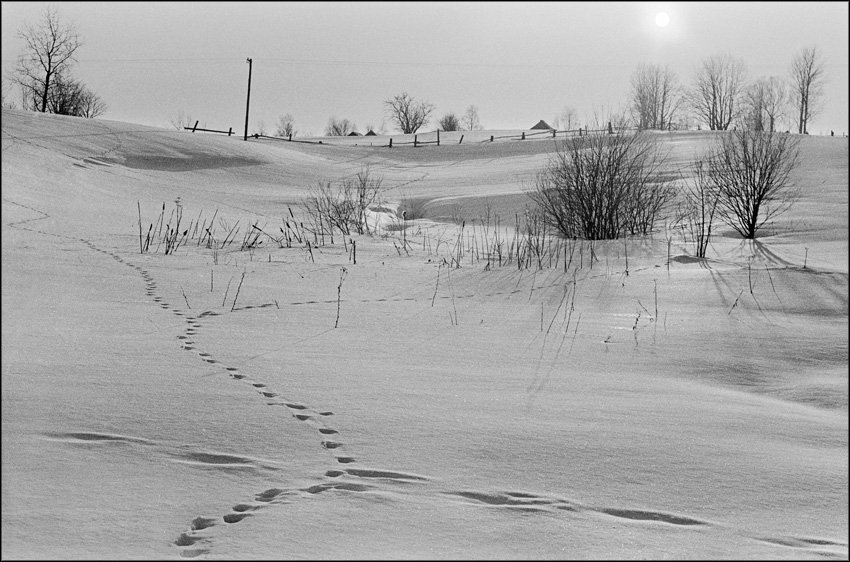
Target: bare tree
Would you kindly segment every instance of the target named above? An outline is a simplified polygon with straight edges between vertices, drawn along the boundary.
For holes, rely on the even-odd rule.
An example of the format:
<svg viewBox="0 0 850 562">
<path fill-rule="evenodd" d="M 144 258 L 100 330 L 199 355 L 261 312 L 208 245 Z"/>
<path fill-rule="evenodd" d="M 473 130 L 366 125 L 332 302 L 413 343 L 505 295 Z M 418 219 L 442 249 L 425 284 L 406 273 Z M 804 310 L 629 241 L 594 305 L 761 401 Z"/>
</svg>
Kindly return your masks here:
<svg viewBox="0 0 850 562">
<path fill-rule="evenodd" d="M 261 136 L 266 136 L 266 128 L 264 120 L 259 120 L 257 123 L 256 129 L 255 130 L 255 134 L 257 134 Z"/>
<path fill-rule="evenodd" d="M 95 118 L 105 113 L 108 109 L 107 104 L 96 94 L 87 89 L 86 89 L 80 99 L 79 114 L 80 117 L 91 118 Z"/>
<path fill-rule="evenodd" d="M 54 78 L 48 90 L 48 99 L 47 112 L 62 115 L 76 115 L 84 89 L 82 84 L 69 78 L 61 74 L 57 74 Z"/>
<path fill-rule="evenodd" d="M 194 123 L 194 122 L 190 114 L 185 113 L 184 110 L 179 110 L 178 112 L 168 117 L 169 123 L 177 130 L 182 130 L 186 127 L 191 127 Z"/>
<path fill-rule="evenodd" d="M 718 139 L 715 145 L 704 159 L 712 189 L 718 198 L 717 209 L 719 218 L 746 239 L 754 239 L 759 229 L 767 222 L 787 210 L 799 197 L 799 189 L 789 183 L 789 176 L 796 166 L 799 152 L 799 138 L 787 134 L 740 129 L 728 132 Z"/>
<path fill-rule="evenodd" d="M 745 87 L 746 68 L 742 60 L 733 58 L 730 54 L 721 53 L 706 60 L 697 68 L 693 87 L 689 94 L 689 100 L 695 115 L 704 121 L 710 130 L 727 130 L 740 116 L 742 112 L 741 98 Z"/>
<path fill-rule="evenodd" d="M 356 125 L 347 119 L 338 119 L 333 115 L 329 120 L 325 130 L 325 136 L 345 136 L 352 132 L 356 132 Z"/>
<path fill-rule="evenodd" d="M 747 128 L 759 131 L 775 131 L 777 121 L 783 117 L 787 106 L 787 91 L 784 83 L 780 78 L 774 77 L 759 78 L 748 88 L 744 97 L 744 124 Z"/>
<path fill-rule="evenodd" d="M 460 130 L 460 119 L 453 113 L 448 113 L 441 118 L 438 122 L 440 129 L 444 131 L 456 131 Z"/>
<path fill-rule="evenodd" d="M 50 113 L 88 118 L 94 118 L 104 113 L 108 108 L 101 98 L 92 92 L 82 83 L 67 77 L 63 74 L 59 74 L 54 77 L 48 92 L 48 104 L 47 109 Z"/>
<path fill-rule="evenodd" d="M 475 130 L 479 130 L 483 128 L 479 118 L 478 109 L 476 105 L 470 105 L 467 109 L 462 120 L 464 128 L 470 131 Z"/>
<path fill-rule="evenodd" d="M 83 44 L 75 26 L 61 22 L 57 12 L 49 6 L 39 22 L 34 25 L 26 24 L 18 31 L 18 35 L 26 44 L 23 52 L 19 55 L 13 78 L 21 88 L 25 109 L 45 112 L 49 112 L 51 86 L 58 77 L 65 75 L 75 61 L 75 52 Z"/>
<path fill-rule="evenodd" d="M 797 115 L 798 134 L 807 134 L 807 124 L 820 112 L 823 93 L 823 86 L 826 78 L 824 62 L 816 46 L 802 48 L 793 59 L 790 73 L 793 86 L 793 99 Z"/>
<path fill-rule="evenodd" d="M 432 113 L 436 109 L 434 105 L 425 101 L 418 101 L 407 93 L 404 92 L 384 102 L 384 105 L 390 121 L 394 122 L 403 134 L 410 134 L 414 133 L 428 122 Z"/>
<path fill-rule="evenodd" d="M 666 156 L 659 152 L 656 137 L 643 132 L 631 133 L 619 128 L 614 134 L 598 133 L 564 139 L 559 145 L 548 165 L 536 178 L 535 190 L 530 195 L 548 224 L 567 237 L 593 240 L 618 238 L 626 234 L 649 234 L 676 194 L 661 172 Z"/>
<path fill-rule="evenodd" d="M 696 257 L 705 258 L 707 249 L 711 238 L 713 225 L 716 215 L 719 200 L 717 191 L 711 179 L 706 155 L 697 155 L 694 166 L 694 176 L 692 180 L 683 181 L 682 200 L 678 206 L 675 227 L 681 227 L 685 242 L 691 242 L 694 246 Z"/>
<path fill-rule="evenodd" d="M 2 77 L 2 100 L 0 100 L 0 104 L 3 109 L 16 109 L 16 103 L 8 98 L 11 90 L 11 85 L 7 83 L 6 77 Z"/>
<path fill-rule="evenodd" d="M 682 98 L 677 76 L 667 67 L 662 67 L 652 64 L 640 64 L 631 77 L 631 107 L 633 118 L 639 128 L 644 129 L 657 129 L 662 130 L 671 128 L 674 116 L 681 104 Z"/>
<path fill-rule="evenodd" d="M 297 132 L 294 125 L 294 119 L 292 115 L 288 113 L 285 115 L 280 115 L 276 127 L 275 137 L 284 137 L 295 136 Z"/>
<path fill-rule="evenodd" d="M 628 128 L 631 124 L 631 121 L 628 109 L 623 109 L 619 104 L 615 107 L 610 102 L 607 106 L 603 103 L 598 107 L 593 107 L 591 116 L 586 116 L 585 122 L 590 128 L 599 130 L 608 129 L 610 123 L 612 130 L 619 130 Z"/>
<path fill-rule="evenodd" d="M 565 106 L 562 110 L 554 119 L 554 125 L 556 129 L 565 130 L 573 130 L 574 127 L 579 127 L 578 113 L 574 107 L 570 106 Z"/>
</svg>

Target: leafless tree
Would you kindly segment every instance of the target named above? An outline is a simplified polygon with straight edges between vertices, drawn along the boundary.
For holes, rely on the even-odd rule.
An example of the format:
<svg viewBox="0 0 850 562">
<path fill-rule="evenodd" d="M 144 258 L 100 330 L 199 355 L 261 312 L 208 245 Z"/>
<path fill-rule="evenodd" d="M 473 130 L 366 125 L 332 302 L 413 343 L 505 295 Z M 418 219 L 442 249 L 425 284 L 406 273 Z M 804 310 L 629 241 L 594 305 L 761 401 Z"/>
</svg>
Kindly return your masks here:
<svg viewBox="0 0 850 562">
<path fill-rule="evenodd" d="M 682 199 L 677 209 L 675 227 L 680 227 L 686 242 L 691 242 L 694 246 L 696 257 L 704 258 L 710 242 L 719 199 L 717 190 L 711 179 L 706 155 L 698 155 L 695 160 L 693 179 L 683 180 Z"/>
<path fill-rule="evenodd" d="M 667 156 L 660 153 L 656 137 L 643 132 L 631 133 L 619 128 L 614 134 L 598 133 L 564 139 L 559 145 L 548 165 L 536 178 L 535 189 L 530 195 L 548 224 L 567 237 L 593 240 L 618 238 L 626 234 L 649 234 L 676 194 L 661 171 Z"/>
<path fill-rule="evenodd" d="M 356 132 L 356 125 L 347 119 L 338 119 L 333 115 L 329 120 L 325 130 L 325 136 L 345 136 L 352 132 Z"/>
<path fill-rule="evenodd" d="M 619 130 L 628 128 L 632 123 L 627 109 L 624 110 L 619 104 L 615 107 L 610 102 L 607 106 L 603 103 L 598 108 L 594 107 L 590 116 L 586 116 L 585 121 L 589 128 L 597 130 L 607 130 L 610 123 L 612 130 Z"/>
<path fill-rule="evenodd" d="M 440 129 L 444 131 L 456 131 L 460 130 L 460 119 L 453 113 L 448 113 L 441 118 L 438 122 Z"/>
<path fill-rule="evenodd" d="M 706 123 L 710 130 L 727 130 L 740 116 L 742 112 L 742 97 L 745 87 L 746 69 L 743 61 L 725 53 L 721 53 L 707 59 L 697 68 L 693 87 L 689 94 L 689 100 L 695 115 Z"/>
<path fill-rule="evenodd" d="M 553 124 L 556 129 L 569 131 L 579 127 L 578 113 L 574 107 L 570 106 L 565 106 L 562 110 L 555 118 Z"/>
<path fill-rule="evenodd" d="M 825 66 L 820 53 L 816 46 L 802 48 L 793 59 L 790 72 L 793 88 L 793 102 L 796 110 L 798 130 L 798 134 L 807 134 L 807 124 L 820 112 L 823 93 L 823 86 L 826 78 L 825 71 Z"/>
<path fill-rule="evenodd" d="M 266 128 L 264 120 L 259 120 L 257 123 L 256 130 L 255 128 L 255 133 L 261 136 L 266 136 Z"/>
<path fill-rule="evenodd" d="M 777 123 L 784 115 L 787 105 L 787 89 L 782 79 L 775 77 L 763 78 L 756 80 L 747 90 L 744 97 L 744 124 L 747 128 L 758 131 L 775 131 Z"/>
<path fill-rule="evenodd" d="M 80 114 L 79 116 L 87 118 L 95 118 L 105 113 L 108 109 L 107 104 L 97 95 L 87 89 L 84 93 L 81 99 L 80 110 Z"/>
<path fill-rule="evenodd" d="M 295 136 L 297 132 L 294 125 L 294 119 L 291 114 L 287 113 L 288 114 L 279 116 L 275 134 L 278 137 L 284 137 Z"/>
<path fill-rule="evenodd" d="M 796 201 L 799 195 L 799 189 L 789 182 L 789 176 L 797 164 L 799 149 L 799 138 L 783 133 L 761 132 L 743 128 L 723 134 L 704 159 L 711 187 L 718 197 L 717 210 L 719 218 L 746 239 L 754 239 L 759 229 L 769 221 L 785 211 Z"/>
<path fill-rule="evenodd" d="M 18 32 L 18 36 L 25 42 L 26 46 L 18 58 L 14 74 L 14 79 L 21 89 L 25 109 L 45 112 L 49 111 L 51 87 L 58 77 L 65 75 L 74 63 L 76 50 L 83 44 L 75 26 L 61 22 L 57 12 L 49 6 L 37 24 L 25 24 Z"/>
<path fill-rule="evenodd" d="M 384 102 L 385 109 L 387 113 L 389 120 L 395 123 L 403 134 L 410 134 L 414 133 L 428 122 L 432 113 L 436 109 L 434 105 L 425 101 L 418 101 L 407 93 L 404 92 Z"/>
<path fill-rule="evenodd" d="M 483 127 L 480 121 L 477 105 L 470 105 L 467 109 L 462 120 L 463 125 L 465 129 L 470 131 L 475 130 L 481 130 Z"/>
<path fill-rule="evenodd" d="M 671 128 L 674 117 L 682 102 L 681 92 L 676 75 L 667 67 L 644 63 L 638 66 L 631 76 L 631 108 L 633 119 L 640 129 L 657 129 L 662 130 Z"/>
<path fill-rule="evenodd" d="M 190 114 L 188 114 L 183 110 L 179 110 L 178 112 L 168 117 L 169 123 L 177 130 L 182 130 L 186 127 L 190 127 L 194 124 L 194 120 L 192 118 Z"/>
<path fill-rule="evenodd" d="M 6 77 L 2 77 L 2 100 L 0 100 L 0 104 L 3 109 L 16 109 L 16 105 L 14 101 L 11 100 L 9 95 L 11 91 L 11 85 L 7 83 Z"/>
<path fill-rule="evenodd" d="M 64 75 L 60 74 L 54 77 L 49 90 L 47 109 L 49 113 L 89 118 L 94 118 L 104 113 L 108 108 L 101 98 L 92 92 L 81 82 L 68 78 Z"/>
</svg>

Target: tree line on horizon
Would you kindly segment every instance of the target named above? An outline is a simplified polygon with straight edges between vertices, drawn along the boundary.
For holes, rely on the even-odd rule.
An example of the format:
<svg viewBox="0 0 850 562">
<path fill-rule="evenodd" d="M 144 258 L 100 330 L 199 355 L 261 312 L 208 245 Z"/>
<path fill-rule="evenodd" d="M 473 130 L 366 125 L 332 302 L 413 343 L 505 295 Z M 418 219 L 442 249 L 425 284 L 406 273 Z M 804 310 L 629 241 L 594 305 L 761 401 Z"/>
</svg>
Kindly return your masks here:
<svg viewBox="0 0 850 562">
<path fill-rule="evenodd" d="M 771 132 L 792 126 L 798 134 L 808 134 L 808 124 L 823 110 L 826 73 L 823 55 L 815 44 L 800 49 L 792 59 L 786 76 L 759 76 L 751 79 L 744 60 L 724 52 L 708 57 L 696 67 L 690 86 L 683 86 L 678 76 L 667 66 L 642 62 L 631 74 L 627 108 L 584 119 L 596 125 L 612 122 L 614 126 L 661 130 L 701 128 L 712 130 L 728 130 L 737 127 Z M 24 24 L 18 32 L 25 45 L 9 78 L 20 87 L 22 109 L 33 111 L 94 118 L 106 113 L 107 106 L 103 100 L 72 75 L 76 52 L 84 44 L 74 24 L 63 23 L 54 7 L 47 7 L 37 24 Z M 435 105 L 404 92 L 383 101 L 386 118 L 378 132 L 385 133 L 387 123 L 393 125 L 403 134 L 414 134 L 434 119 Z M 462 117 L 450 110 L 435 121 L 441 131 L 478 130 L 483 128 L 477 106 L 469 105 Z M 581 127 L 578 113 L 574 107 L 566 105 L 553 121 L 554 129 L 573 130 Z M 331 116 L 324 131 L 326 136 L 345 136 L 357 131 L 357 126 L 348 119 Z M 280 116 L 274 131 L 276 137 L 296 136 L 295 120 L 291 113 Z M 177 130 L 190 125 L 191 118 L 181 111 L 169 120 Z M 2 107 L 15 107 L 3 85 Z M 265 123 L 259 122 L 259 134 L 265 134 Z M 374 131 L 373 125 L 367 125 L 367 132 Z"/>
<path fill-rule="evenodd" d="M 689 120 L 696 119 L 698 128 L 705 124 L 709 130 L 727 130 L 740 127 L 758 131 L 773 132 L 779 130 L 780 124 L 792 124 L 798 134 L 808 134 L 808 124 L 823 108 L 823 88 L 826 78 L 823 56 L 816 46 L 808 46 L 800 49 L 792 59 L 787 76 L 760 76 L 750 80 L 745 62 L 729 54 L 721 52 L 702 61 L 695 71 L 692 84 L 689 88 L 681 86 L 677 75 L 666 66 L 643 63 L 631 74 L 628 112 L 633 124 L 639 128 L 666 130 L 674 128 L 689 128 Z"/>
<path fill-rule="evenodd" d="M 790 132 L 790 125 L 800 134 L 808 134 L 808 125 L 823 108 L 826 77 L 824 58 L 815 45 L 801 48 L 791 62 L 787 76 L 760 76 L 750 80 L 745 62 L 727 53 L 719 53 L 706 59 L 696 68 L 691 87 L 682 86 L 677 75 L 668 66 L 646 63 L 640 64 L 630 76 L 629 104 L 626 109 L 587 119 L 597 126 L 610 122 L 617 128 L 630 127 L 661 130 L 701 128 L 718 131 L 740 128 L 757 131 L 776 132 L 782 124 Z M 404 134 L 413 134 L 429 123 L 435 110 L 435 105 L 404 92 L 383 102 L 389 122 Z M 438 129 L 444 131 L 475 130 L 482 128 L 476 105 L 470 105 L 462 118 L 450 111 L 437 120 Z M 560 130 L 575 130 L 582 127 L 575 107 L 565 106 L 553 121 L 554 128 Z M 331 116 L 325 131 L 325 136 L 344 136 L 358 130 L 352 121 Z M 294 120 L 291 114 L 281 117 L 277 136 L 287 136 L 292 133 Z"/>
</svg>

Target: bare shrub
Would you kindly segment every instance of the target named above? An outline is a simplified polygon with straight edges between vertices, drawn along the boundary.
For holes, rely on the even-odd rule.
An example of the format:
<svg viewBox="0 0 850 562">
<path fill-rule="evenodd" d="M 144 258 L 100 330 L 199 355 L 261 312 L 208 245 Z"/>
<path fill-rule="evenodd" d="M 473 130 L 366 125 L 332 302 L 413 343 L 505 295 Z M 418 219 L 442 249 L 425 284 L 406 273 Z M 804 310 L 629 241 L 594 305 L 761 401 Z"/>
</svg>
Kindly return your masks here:
<svg viewBox="0 0 850 562">
<path fill-rule="evenodd" d="M 186 127 L 191 127 L 194 123 L 191 114 L 188 114 L 182 110 L 179 110 L 178 112 L 168 117 L 169 123 L 177 130 L 182 130 Z"/>
<path fill-rule="evenodd" d="M 302 205 L 313 227 L 313 231 L 320 234 L 333 234 L 334 229 L 344 235 L 372 233 L 367 220 L 367 210 L 372 204 L 377 204 L 382 193 L 382 177 L 373 177 L 368 168 L 364 168 L 353 178 L 343 180 L 336 185 L 329 181 L 320 181 Z"/>
<path fill-rule="evenodd" d="M 529 194 L 540 210 L 547 224 L 568 238 L 581 238 L 590 240 L 615 239 L 626 234 L 649 234 L 676 194 L 660 171 L 666 158 L 659 153 L 656 137 L 643 132 L 629 133 L 621 128 L 609 135 L 600 133 L 565 139 L 560 143 L 546 168 L 536 176 L 535 190 Z"/>
<path fill-rule="evenodd" d="M 709 173 L 706 158 L 698 156 L 695 162 L 693 180 L 683 181 L 682 200 L 678 206 L 674 226 L 681 228 L 685 241 L 693 244 L 696 257 L 705 258 L 707 249 L 711 239 L 713 223 L 716 215 L 718 201 L 718 197 Z"/>
<path fill-rule="evenodd" d="M 347 119 L 338 119 L 334 116 L 330 117 L 327 125 L 325 129 L 325 136 L 347 136 L 350 132 L 355 132 L 357 128 L 356 125 Z"/>
<path fill-rule="evenodd" d="M 453 113 L 449 113 L 439 119 L 438 123 L 441 130 L 446 131 L 459 131 L 461 126 L 459 117 Z"/>
<path fill-rule="evenodd" d="M 746 239 L 754 239 L 759 229 L 769 221 L 788 209 L 799 198 L 799 189 L 788 182 L 790 175 L 797 164 L 799 152 L 799 138 L 784 133 L 764 132 L 743 129 L 728 132 L 719 138 L 704 160 L 712 189 L 716 191 L 718 217 Z"/>
</svg>

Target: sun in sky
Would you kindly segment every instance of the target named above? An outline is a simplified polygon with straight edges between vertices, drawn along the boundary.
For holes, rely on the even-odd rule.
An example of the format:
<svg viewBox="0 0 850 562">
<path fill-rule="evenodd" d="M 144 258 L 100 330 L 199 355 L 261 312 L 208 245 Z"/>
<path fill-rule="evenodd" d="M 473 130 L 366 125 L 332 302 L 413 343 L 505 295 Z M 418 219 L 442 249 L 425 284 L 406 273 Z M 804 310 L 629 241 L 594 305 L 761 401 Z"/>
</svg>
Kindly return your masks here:
<svg viewBox="0 0 850 562">
<path fill-rule="evenodd" d="M 657 26 L 662 28 L 666 27 L 669 23 L 670 19 L 669 15 L 665 12 L 658 12 L 655 17 L 655 22 Z"/>
</svg>

